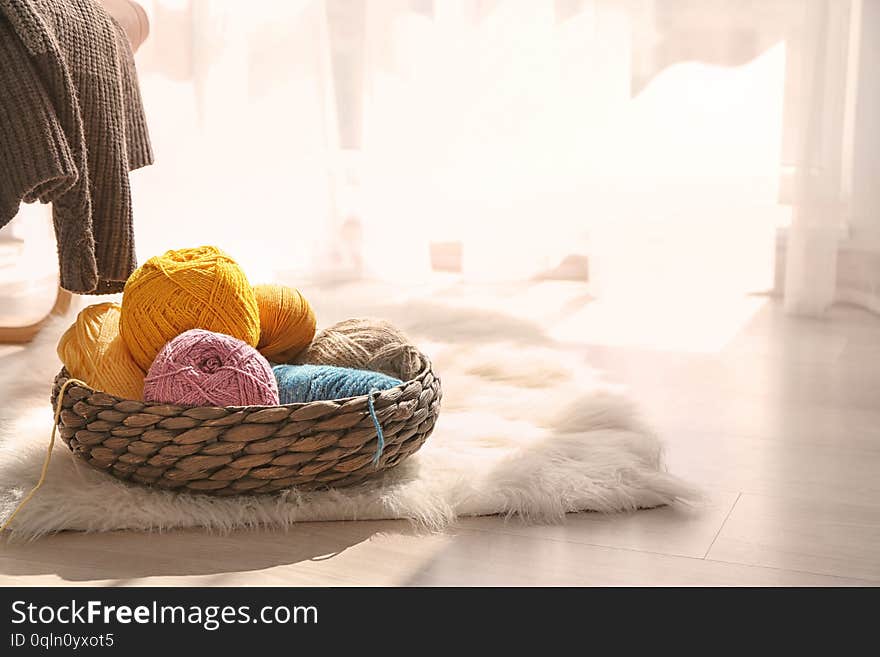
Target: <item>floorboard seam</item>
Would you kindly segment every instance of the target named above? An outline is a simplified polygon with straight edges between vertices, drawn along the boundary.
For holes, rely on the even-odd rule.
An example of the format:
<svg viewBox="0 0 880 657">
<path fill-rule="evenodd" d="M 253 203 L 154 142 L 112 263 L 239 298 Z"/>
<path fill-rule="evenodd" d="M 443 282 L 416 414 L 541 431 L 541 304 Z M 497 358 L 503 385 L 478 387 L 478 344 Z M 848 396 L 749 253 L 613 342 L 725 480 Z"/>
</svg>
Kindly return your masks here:
<svg viewBox="0 0 880 657">
<path fill-rule="evenodd" d="M 857 576 L 853 576 L 841 574 L 833 574 L 826 572 L 818 572 L 811 570 L 806 570 L 799 568 L 793 568 L 774 566 L 763 564 L 734 561 L 712 558 L 714 559 L 704 559 L 704 561 L 714 563 L 727 565 L 740 566 L 791 573 L 801 574 L 814 576 L 848 580 L 862 583 L 868 586 L 876 587 L 880 587 L 880 580 L 873 579 Z"/>
<path fill-rule="evenodd" d="M 729 518 L 742 496 L 742 490 L 738 494 L 736 499 L 729 510 L 714 537 L 703 556 L 703 560 L 706 560 L 711 550 Z"/>
</svg>

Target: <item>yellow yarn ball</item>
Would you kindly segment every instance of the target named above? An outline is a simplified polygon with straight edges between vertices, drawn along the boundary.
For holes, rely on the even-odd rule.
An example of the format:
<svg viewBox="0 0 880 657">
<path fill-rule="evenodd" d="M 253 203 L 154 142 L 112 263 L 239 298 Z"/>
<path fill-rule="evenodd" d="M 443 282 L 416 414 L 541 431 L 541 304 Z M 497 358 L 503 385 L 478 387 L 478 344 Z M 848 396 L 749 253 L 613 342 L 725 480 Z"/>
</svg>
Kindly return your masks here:
<svg viewBox="0 0 880 657">
<path fill-rule="evenodd" d="M 169 341 L 185 331 L 196 328 L 227 334 L 256 347 L 260 335 L 259 312 L 254 292 L 240 266 L 227 254 L 215 246 L 170 250 L 163 255 L 151 258 L 134 272 L 127 281 L 123 293 L 120 332 L 134 359 L 142 369 L 148 370 L 159 351 Z"/>
<path fill-rule="evenodd" d="M 259 310 L 261 332 L 257 349 L 269 360 L 280 363 L 288 363 L 310 344 L 316 329 L 316 317 L 310 305 L 299 290 L 281 285 L 257 285 L 254 289 Z"/>
<path fill-rule="evenodd" d="M 81 311 L 74 322 L 62 336 L 57 346 L 57 353 L 71 376 L 83 380 L 94 388 L 119 397 L 138 400 L 142 399 L 145 371 L 137 365 L 119 334 L 120 306 L 114 303 L 100 303 L 88 307 Z"/>
</svg>

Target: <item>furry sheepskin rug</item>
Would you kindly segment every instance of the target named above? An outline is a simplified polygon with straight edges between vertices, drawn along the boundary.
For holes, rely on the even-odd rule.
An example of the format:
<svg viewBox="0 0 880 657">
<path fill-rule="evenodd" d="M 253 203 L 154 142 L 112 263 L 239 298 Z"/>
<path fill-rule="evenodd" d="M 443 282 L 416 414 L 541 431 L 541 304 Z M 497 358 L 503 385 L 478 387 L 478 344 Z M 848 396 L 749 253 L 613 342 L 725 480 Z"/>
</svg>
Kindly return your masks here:
<svg viewBox="0 0 880 657">
<path fill-rule="evenodd" d="M 60 439 L 56 444 L 46 482 L 9 527 L 9 537 L 28 539 L 63 530 L 102 531 L 125 529 L 157 531 L 198 526 L 219 531 L 258 527 L 286 527 L 304 521 L 405 518 L 424 528 L 440 529 L 459 516 L 498 514 L 543 522 L 562 520 L 565 513 L 579 511 L 618 512 L 694 500 L 699 494 L 663 469 L 660 440 L 641 422 L 632 403 L 621 390 L 603 382 L 576 351 L 568 351 L 548 339 L 539 327 L 499 313 L 457 306 L 446 299 L 400 300 L 396 303 L 351 305 L 333 302 L 339 290 L 309 296 L 325 300 L 316 310 L 323 326 L 348 316 L 379 315 L 397 323 L 431 356 L 443 383 L 444 401 L 436 429 L 420 452 L 396 469 L 372 481 L 342 490 L 302 493 L 291 490 L 276 496 L 221 498 L 175 493 L 124 484 L 74 458 Z M 50 386 L 60 366 L 54 347 L 60 335 L 73 318 L 73 313 L 48 325 L 29 347 L 0 359 L 0 518 L 6 518 L 38 479 L 51 429 Z"/>
</svg>

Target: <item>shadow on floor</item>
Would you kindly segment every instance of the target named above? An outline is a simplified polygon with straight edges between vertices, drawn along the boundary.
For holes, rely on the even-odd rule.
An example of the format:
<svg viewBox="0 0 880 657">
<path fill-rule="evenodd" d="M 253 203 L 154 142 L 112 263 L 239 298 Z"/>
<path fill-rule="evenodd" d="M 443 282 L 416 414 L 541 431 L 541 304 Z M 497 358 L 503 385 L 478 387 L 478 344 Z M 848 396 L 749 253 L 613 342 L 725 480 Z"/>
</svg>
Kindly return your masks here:
<svg viewBox="0 0 880 657">
<path fill-rule="evenodd" d="M 381 534 L 416 535 L 422 533 L 406 521 L 356 521 L 352 522 L 313 522 L 297 525 L 288 530 L 264 530 L 238 531 L 223 535 L 196 530 L 184 530 L 165 533 L 147 533 L 124 531 L 96 534 L 65 532 L 29 542 L 0 542 L 0 575 L 15 576 L 55 575 L 70 582 L 97 580 L 135 580 L 148 577 L 200 576 L 255 571 L 313 561 L 332 559 L 348 549 Z"/>
</svg>

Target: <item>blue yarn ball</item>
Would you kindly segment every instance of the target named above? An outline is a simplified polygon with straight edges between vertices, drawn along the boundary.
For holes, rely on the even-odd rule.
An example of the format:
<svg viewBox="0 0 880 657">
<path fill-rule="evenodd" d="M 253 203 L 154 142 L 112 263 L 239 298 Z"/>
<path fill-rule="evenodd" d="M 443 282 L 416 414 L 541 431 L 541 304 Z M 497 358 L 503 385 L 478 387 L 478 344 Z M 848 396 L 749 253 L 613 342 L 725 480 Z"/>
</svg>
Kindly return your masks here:
<svg viewBox="0 0 880 657">
<path fill-rule="evenodd" d="M 281 404 L 337 399 L 366 395 L 375 389 L 384 390 L 400 385 L 403 381 L 378 372 L 326 365 L 292 365 L 283 364 L 272 367 L 277 383 Z"/>
</svg>

